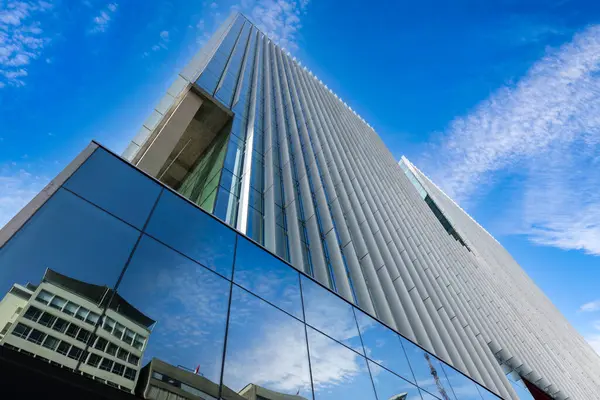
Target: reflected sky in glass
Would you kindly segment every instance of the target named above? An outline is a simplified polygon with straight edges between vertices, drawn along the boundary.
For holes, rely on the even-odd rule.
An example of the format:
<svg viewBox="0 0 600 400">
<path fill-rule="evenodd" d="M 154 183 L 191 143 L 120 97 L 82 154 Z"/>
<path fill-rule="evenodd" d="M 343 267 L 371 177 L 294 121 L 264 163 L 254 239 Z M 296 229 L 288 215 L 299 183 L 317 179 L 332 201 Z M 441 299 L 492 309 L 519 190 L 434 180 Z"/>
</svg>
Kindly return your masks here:
<svg viewBox="0 0 600 400">
<path fill-rule="evenodd" d="M 431 369 L 433 367 L 439 378 L 443 389 L 449 397 L 452 397 L 452 392 L 447 380 L 442 369 L 441 364 L 437 359 L 422 349 L 407 340 L 402 339 L 402 343 L 418 386 L 434 394 L 438 395 L 440 391 L 437 386 Z"/>
<path fill-rule="evenodd" d="M 368 361 L 369 367 L 377 395 L 378 399 L 407 400 L 421 400 L 418 388 L 414 385 L 370 361 Z"/>
<path fill-rule="evenodd" d="M 299 273 L 250 241 L 240 236 L 238 239 L 234 272 L 234 281 L 257 295 L 298 318 L 303 320 L 299 280 Z"/>
<path fill-rule="evenodd" d="M 307 327 L 315 400 L 332 400 L 345 399 L 376 400 L 373 385 L 367 368 L 366 359 L 355 352 L 325 336 L 311 328 Z"/>
<path fill-rule="evenodd" d="M 312 399 L 308 358 L 304 324 L 240 288 L 233 286 L 223 384 L 232 391 L 238 393 L 249 384 L 258 385 L 276 392 L 300 396 L 301 398 Z M 224 397 L 233 399 L 236 397 L 230 396 L 224 390 Z"/>
<path fill-rule="evenodd" d="M 0 251 L 0 292 L 3 296 L 14 283 L 25 284 L 29 282 L 36 284 L 40 282 L 47 268 L 76 279 L 89 283 L 114 287 L 140 233 L 126 224 L 62 188 L 52 196 L 24 226 Z"/>
<path fill-rule="evenodd" d="M 359 310 L 355 309 L 356 317 L 367 357 L 406 379 L 414 383 L 413 376 L 402 346 L 399 336 L 393 331 Z"/>
<path fill-rule="evenodd" d="M 169 191 L 165 190 L 162 195 L 147 227 L 146 232 L 196 261 L 230 279 L 232 274 L 233 257 L 236 233 L 196 207 Z"/>
<path fill-rule="evenodd" d="M 161 190 L 161 186 L 132 167 L 99 147 L 85 162 L 65 183 L 65 187 L 136 227 L 142 229 Z"/>
<path fill-rule="evenodd" d="M 482 397 L 478 391 L 476 383 L 471 380 L 459 372 L 446 365 L 442 365 L 445 375 L 450 383 L 451 389 L 457 400 L 482 400 Z"/>
<path fill-rule="evenodd" d="M 425 391 L 421 390 L 420 389 L 420 393 L 422 400 L 439 400 L 438 398 Z"/>
<path fill-rule="evenodd" d="M 220 376 L 230 283 L 204 267 L 182 256 L 149 237 L 144 235 L 137 249 L 118 289 L 118 293 L 133 306 L 157 322 L 153 329 L 142 362 L 143 366 L 154 357 L 175 366 L 179 366 L 192 371 L 199 366 L 200 373 L 206 378 L 218 383 Z"/>
<path fill-rule="evenodd" d="M 305 277 L 301 277 L 306 322 L 310 325 L 362 354 L 363 351 L 353 311 L 353 307 L 334 294 L 323 288 L 314 282 Z"/>
</svg>

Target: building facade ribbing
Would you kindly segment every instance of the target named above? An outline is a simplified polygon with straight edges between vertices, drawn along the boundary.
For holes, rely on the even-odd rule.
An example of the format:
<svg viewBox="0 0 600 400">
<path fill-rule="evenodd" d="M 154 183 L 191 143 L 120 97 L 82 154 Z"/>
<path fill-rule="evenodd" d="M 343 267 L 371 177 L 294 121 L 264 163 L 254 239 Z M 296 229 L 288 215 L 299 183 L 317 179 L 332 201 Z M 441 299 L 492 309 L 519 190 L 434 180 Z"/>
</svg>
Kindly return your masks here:
<svg viewBox="0 0 600 400">
<path fill-rule="evenodd" d="M 134 163 L 176 188 L 181 193 L 341 295 L 505 398 L 516 396 L 504 375 L 509 372 L 524 378 L 557 399 L 598 397 L 598 357 L 543 295 L 503 248 L 417 171 L 413 177 L 403 174 L 395 159 L 372 128 L 312 74 L 241 15 L 234 15 L 224 24 L 182 74 L 123 155 Z M 178 159 L 186 160 L 184 138 L 189 143 L 188 131 L 171 133 L 160 121 L 178 120 L 177 109 L 191 97 L 198 98 L 188 119 L 202 113 L 203 103 L 218 103 L 232 119 L 205 152 L 219 153 L 211 167 L 184 165 L 186 179 L 172 180 Z M 452 214 L 453 218 L 441 218 L 452 227 L 451 236 L 432 211 L 431 203 L 439 215 Z M 173 137 L 166 150 L 160 135 Z M 416 191 L 410 180 L 426 181 Z M 203 179 L 193 178 L 198 169 L 204 173 Z M 431 195 L 420 197 L 419 189 Z"/>
<path fill-rule="evenodd" d="M 238 13 L 233 15 L 224 23 L 187 67 L 182 71 L 122 156 L 130 163 L 296 268 L 303 278 L 309 277 L 355 306 L 351 320 L 357 322 L 362 351 L 351 345 L 353 336 L 328 332 L 329 327 L 310 321 L 310 294 L 303 291 L 301 314 L 295 314 L 275 301 L 275 306 L 306 323 L 306 339 L 309 351 L 310 390 L 303 384 L 282 390 L 283 385 L 266 389 L 323 399 L 323 363 L 317 359 L 325 346 L 315 345 L 313 329 L 365 356 L 376 397 L 382 400 L 375 371 L 389 371 L 418 386 L 405 392 L 426 399 L 489 399 L 491 395 L 482 386 L 504 399 L 528 398 L 516 381 L 526 381 L 556 399 L 589 399 L 600 398 L 599 359 L 501 246 L 406 159 L 399 165 L 374 130 L 316 77 Z M 197 231 L 179 235 L 180 244 L 161 238 L 158 222 L 152 225 L 153 216 L 145 224 L 124 220 L 143 233 L 148 252 L 154 239 L 211 268 L 227 280 L 232 277 L 212 265 L 221 258 L 209 245 L 223 249 L 207 236 L 214 232 Z M 400 334 L 410 371 L 406 374 L 373 357 L 360 315 L 371 315 Z M 247 381 L 231 392 L 235 378 L 222 371 L 210 375 L 222 398 L 236 398 L 246 385 L 269 386 L 270 379 Z M 478 383 L 472 398 L 451 382 L 459 377 L 448 364 Z M 29 217 L 17 216 L 2 233 L 11 237 Z M 181 249 L 203 239 L 201 260 Z M 234 277 L 228 307 L 235 310 L 235 285 L 244 286 Z M 68 178 L 65 191 L 86 198 Z M 435 388 L 416 373 L 424 364 L 427 378 L 435 378 Z M 412 342 L 421 347 L 418 360 L 411 359 Z M 231 335 L 233 315 L 228 312 L 225 336 Z M 254 287 L 246 289 L 270 302 L 269 296 Z M 230 350 L 228 345 L 220 368 L 227 370 Z M 236 240 L 235 259 L 243 255 Z M 169 230 L 169 218 L 163 216 L 161 223 Z M 128 260 L 123 270 L 126 278 L 131 268 Z M 157 211 L 168 201 L 159 197 Z M 102 195 L 99 207 L 118 216 L 117 211 L 102 207 Z M 97 171 L 98 177 L 108 173 L 106 169 Z M 163 360 L 164 352 L 151 355 Z M 141 251 L 134 250 L 132 264 Z M 326 301 L 320 311 L 327 316 Z M 148 309 L 161 312 L 157 304 Z M 177 297 L 169 291 L 168 300 Z M 392 394 L 403 396 L 401 389 Z"/>
</svg>

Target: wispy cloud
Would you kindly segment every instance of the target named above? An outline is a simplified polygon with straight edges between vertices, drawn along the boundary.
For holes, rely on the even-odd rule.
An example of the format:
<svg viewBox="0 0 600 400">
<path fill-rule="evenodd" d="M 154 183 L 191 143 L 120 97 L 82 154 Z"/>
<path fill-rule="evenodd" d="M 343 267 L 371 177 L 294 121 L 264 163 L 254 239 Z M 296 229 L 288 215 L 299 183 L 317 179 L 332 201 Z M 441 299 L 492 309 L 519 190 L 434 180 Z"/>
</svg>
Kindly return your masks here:
<svg viewBox="0 0 600 400">
<path fill-rule="evenodd" d="M 43 187 L 48 180 L 42 177 L 36 176 L 19 167 L 15 162 L 4 166 L 0 165 L 0 229 L 14 216 L 15 212 L 19 210 L 27 204 Z"/>
<path fill-rule="evenodd" d="M 292 0 L 259 0 L 251 6 L 249 15 L 257 27 L 282 47 L 292 51 L 297 50 L 297 35 L 302 26 L 301 23 L 301 17 L 305 11 L 308 4 L 308 0 L 302 0 L 298 1 Z"/>
<path fill-rule="evenodd" d="M 92 28 L 90 29 L 90 33 L 98 33 L 105 32 L 118 8 L 118 3 L 109 3 L 105 8 L 100 11 L 98 15 L 93 18 L 92 24 Z"/>
<path fill-rule="evenodd" d="M 600 173 L 600 51 L 600 26 L 591 26 L 573 37 L 570 42 L 557 49 L 549 50 L 546 56 L 533 65 L 525 76 L 515 84 L 501 88 L 466 115 L 453 121 L 421 163 L 426 172 L 452 197 L 462 204 L 471 204 L 502 179 L 512 179 L 520 185 L 516 199 L 506 206 L 519 216 L 520 224 L 511 228 L 511 233 L 524 234 L 534 243 L 568 249 L 575 249 L 600 256 Z"/>
<path fill-rule="evenodd" d="M 600 311 L 600 300 L 594 300 L 596 301 L 589 302 L 582 305 L 579 310 L 581 312 L 591 312 Z M 598 327 L 600 331 L 600 326 L 598 326 Z"/>
<path fill-rule="evenodd" d="M 50 3 L 43 1 L 19 1 L 9 0 L 0 4 L 0 88 L 8 86 L 23 86 L 25 83 L 24 78 L 28 75 L 27 68 L 30 63 L 41 55 L 44 47 L 50 41 L 43 34 L 39 20 L 40 16 L 52 8 Z"/>
</svg>

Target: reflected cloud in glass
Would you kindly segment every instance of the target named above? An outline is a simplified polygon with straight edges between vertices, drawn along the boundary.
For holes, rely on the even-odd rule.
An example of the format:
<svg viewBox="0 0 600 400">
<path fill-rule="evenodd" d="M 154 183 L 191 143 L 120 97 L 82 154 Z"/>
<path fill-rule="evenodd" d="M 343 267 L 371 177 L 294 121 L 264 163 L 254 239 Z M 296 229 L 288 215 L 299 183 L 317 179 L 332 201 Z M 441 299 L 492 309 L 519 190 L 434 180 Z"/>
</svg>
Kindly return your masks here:
<svg viewBox="0 0 600 400">
<path fill-rule="evenodd" d="M 355 313 L 367 357 L 408 380 L 414 382 L 413 376 L 401 343 L 400 337 L 393 331 L 359 310 L 355 308 Z"/>
<path fill-rule="evenodd" d="M 224 399 L 238 399 L 236 393 L 240 394 L 247 385 L 256 385 L 280 393 L 300 396 L 300 398 L 312 399 L 306 339 L 303 323 L 293 318 L 240 288 L 233 286 L 223 383 L 229 390 L 223 389 Z"/>
<path fill-rule="evenodd" d="M 48 268 L 72 278 L 89 283 L 114 287 L 140 233 L 126 224 L 66 190 L 61 187 L 38 211 L 12 239 L 0 251 L 0 292 L 3 296 L 14 284 L 39 283 Z"/>
<path fill-rule="evenodd" d="M 257 295 L 298 318 L 303 319 L 299 279 L 299 273 L 289 266 L 245 238 L 238 236 L 234 274 L 234 281 Z"/>
<path fill-rule="evenodd" d="M 377 395 L 378 399 L 403 400 L 421 400 L 418 388 L 414 385 L 370 361 L 368 361 L 369 367 Z"/>
<path fill-rule="evenodd" d="M 326 400 L 349 399 L 376 400 L 372 382 L 367 368 L 366 359 L 355 352 L 325 336 L 308 326 L 307 329 L 315 400 Z"/>
<path fill-rule="evenodd" d="M 361 343 L 356 322 L 353 311 L 353 307 L 334 294 L 323 288 L 306 277 L 301 277 L 305 313 L 306 323 L 310 325 L 358 352 L 363 353 L 362 343 Z"/>
<path fill-rule="evenodd" d="M 175 366 L 179 366 L 192 371 L 198 368 L 201 375 L 214 382 L 219 383 L 221 368 L 230 283 L 204 267 L 182 256 L 149 237 L 144 235 L 137 249 L 118 289 L 118 293 L 140 311 L 157 321 L 150 335 L 148 345 L 142 361 L 144 365 L 154 357 Z"/>
<path fill-rule="evenodd" d="M 169 191 L 165 190 L 162 195 L 147 227 L 146 232 L 184 254 L 231 280 L 235 239 L 236 233 L 193 205 L 187 202 Z"/>
</svg>

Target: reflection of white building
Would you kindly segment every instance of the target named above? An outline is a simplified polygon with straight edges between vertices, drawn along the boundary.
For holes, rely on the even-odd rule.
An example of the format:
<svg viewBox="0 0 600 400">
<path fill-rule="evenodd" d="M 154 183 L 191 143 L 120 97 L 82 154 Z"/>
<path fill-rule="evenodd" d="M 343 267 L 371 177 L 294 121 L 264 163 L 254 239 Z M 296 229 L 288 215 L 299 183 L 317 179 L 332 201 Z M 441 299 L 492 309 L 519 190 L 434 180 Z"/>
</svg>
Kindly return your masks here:
<svg viewBox="0 0 600 400">
<path fill-rule="evenodd" d="M 239 391 L 239 395 L 243 398 L 249 400 L 307 400 L 306 398 L 298 395 L 292 395 L 274 391 L 268 389 L 258 385 L 250 383 L 241 390 Z"/>
<path fill-rule="evenodd" d="M 156 400 L 161 400 L 165 399 L 174 400 L 216 400 L 219 395 L 219 384 L 193 372 L 184 369 L 167 363 L 154 357 L 141 371 L 137 387 L 137 394 L 145 399 Z"/>
<path fill-rule="evenodd" d="M 140 312 L 107 287 L 82 282 L 48 269 L 39 285 L 24 285 L 14 284 L 0 303 L 0 344 L 69 370 L 78 369 L 83 375 L 130 392 L 134 389 L 140 368 L 140 361 L 154 321 Z"/>
</svg>

